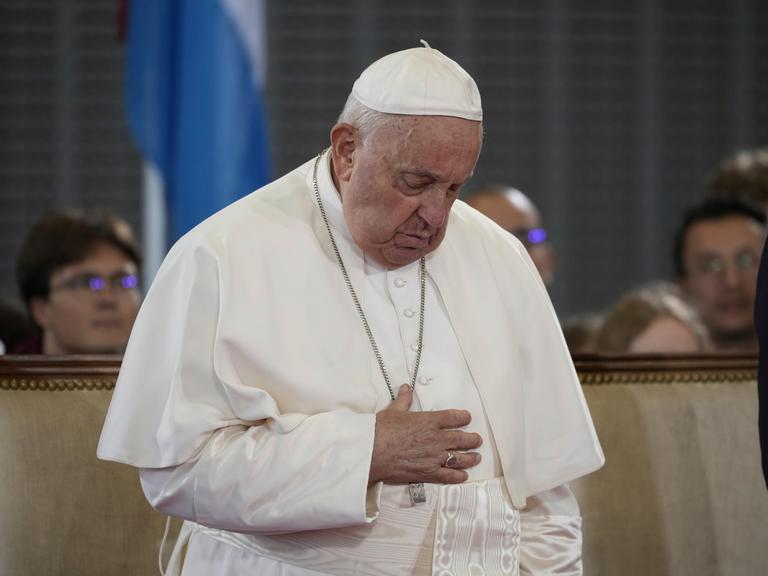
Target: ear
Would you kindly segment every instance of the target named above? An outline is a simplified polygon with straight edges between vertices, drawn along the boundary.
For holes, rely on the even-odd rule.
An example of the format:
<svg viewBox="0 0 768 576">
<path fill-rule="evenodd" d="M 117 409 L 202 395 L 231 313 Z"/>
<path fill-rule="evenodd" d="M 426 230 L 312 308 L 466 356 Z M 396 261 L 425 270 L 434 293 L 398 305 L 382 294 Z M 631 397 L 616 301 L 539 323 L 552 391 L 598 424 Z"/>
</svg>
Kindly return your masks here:
<svg viewBox="0 0 768 576">
<path fill-rule="evenodd" d="M 47 329 L 50 323 L 50 304 L 48 300 L 40 297 L 34 297 L 30 299 L 29 310 L 33 321 L 43 330 Z"/>
<path fill-rule="evenodd" d="M 340 182 L 346 182 L 350 179 L 354 163 L 354 154 L 360 143 L 358 137 L 358 131 L 352 125 L 344 123 L 340 123 L 333 126 L 330 133 L 331 139 L 331 157 L 334 174 Z"/>
</svg>

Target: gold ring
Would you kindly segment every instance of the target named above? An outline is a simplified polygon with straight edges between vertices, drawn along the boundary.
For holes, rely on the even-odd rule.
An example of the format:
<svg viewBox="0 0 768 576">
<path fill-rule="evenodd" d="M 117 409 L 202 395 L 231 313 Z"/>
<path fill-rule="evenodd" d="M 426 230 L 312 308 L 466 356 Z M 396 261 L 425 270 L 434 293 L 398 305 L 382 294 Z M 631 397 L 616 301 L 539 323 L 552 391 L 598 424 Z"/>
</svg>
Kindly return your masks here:
<svg viewBox="0 0 768 576">
<path fill-rule="evenodd" d="M 457 462 L 457 458 L 453 451 L 448 451 L 448 455 L 444 463 L 444 467 L 448 468 L 452 468 L 455 464 Z"/>
</svg>

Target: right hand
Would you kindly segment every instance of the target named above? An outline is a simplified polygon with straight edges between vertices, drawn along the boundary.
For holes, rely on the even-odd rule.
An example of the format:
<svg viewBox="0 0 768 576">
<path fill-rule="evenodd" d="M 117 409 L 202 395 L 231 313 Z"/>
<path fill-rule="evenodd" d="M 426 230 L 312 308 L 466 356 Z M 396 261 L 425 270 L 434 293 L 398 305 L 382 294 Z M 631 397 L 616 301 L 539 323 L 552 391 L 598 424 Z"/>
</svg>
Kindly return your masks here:
<svg viewBox="0 0 768 576">
<path fill-rule="evenodd" d="M 437 411 L 415 412 L 408 411 L 414 396 L 410 386 L 404 384 L 399 390 L 397 397 L 387 408 L 377 413 L 373 451 L 369 477 L 369 485 L 379 481 L 389 484 L 403 484 L 413 482 L 453 484 L 465 482 L 469 476 L 464 470 L 480 463 L 480 454 L 476 452 L 466 452 L 465 450 L 478 448 L 483 440 L 479 434 L 464 432 L 456 429 L 470 424 L 471 416 L 467 410 L 450 409 Z M 449 450 L 455 454 L 456 460 L 449 469 L 444 466 Z"/>
</svg>

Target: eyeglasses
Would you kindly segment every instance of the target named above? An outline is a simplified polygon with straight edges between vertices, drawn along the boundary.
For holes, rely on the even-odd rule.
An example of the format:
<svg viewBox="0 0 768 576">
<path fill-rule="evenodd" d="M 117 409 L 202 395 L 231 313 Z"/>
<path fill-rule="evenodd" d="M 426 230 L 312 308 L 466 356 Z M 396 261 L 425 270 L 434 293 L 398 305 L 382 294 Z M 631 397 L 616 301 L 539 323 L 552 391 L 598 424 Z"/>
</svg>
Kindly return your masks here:
<svg viewBox="0 0 768 576">
<path fill-rule="evenodd" d="M 511 229 L 508 231 L 515 236 L 527 247 L 529 247 L 545 243 L 548 238 L 546 231 L 542 228 L 523 228 L 519 229 Z"/>
<path fill-rule="evenodd" d="M 713 278 L 718 278 L 724 275 L 728 261 L 718 256 L 708 256 L 695 261 L 693 267 L 693 271 L 698 275 Z M 742 272 L 751 271 L 758 267 L 759 255 L 750 250 L 744 250 L 735 255 L 732 261 L 737 271 Z"/>
<path fill-rule="evenodd" d="M 106 278 L 102 276 L 89 273 L 84 273 L 73 277 L 57 286 L 52 287 L 50 291 L 63 290 L 69 290 L 82 293 L 88 292 L 93 293 L 103 292 L 109 286 L 115 292 L 129 291 L 137 288 L 138 284 L 138 275 L 119 272 Z"/>
</svg>

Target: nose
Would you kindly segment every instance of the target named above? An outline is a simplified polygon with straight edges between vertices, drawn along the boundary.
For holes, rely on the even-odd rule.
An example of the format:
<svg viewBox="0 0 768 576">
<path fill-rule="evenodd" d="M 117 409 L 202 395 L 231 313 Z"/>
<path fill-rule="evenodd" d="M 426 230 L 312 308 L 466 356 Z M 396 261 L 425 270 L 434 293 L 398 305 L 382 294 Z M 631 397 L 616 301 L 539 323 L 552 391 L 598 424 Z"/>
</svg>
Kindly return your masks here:
<svg viewBox="0 0 768 576">
<path fill-rule="evenodd" d="M 448 213 L 448 204 L 446 191 L 436 186 L 422 195 L 422 202 L 417 214 L 431 227 L 436 229 L 442 227 L 445 221 Z"/>
<path fill-rule="evenodd" d="M 731 287 L 735 287 L 740 285 L 742 280 L 742 271 L 738 269 L 738 267 L 730 263 L 727 263 L 723 270 L 723 274 L 722 278 L 725 285 Z"/>
<path fill-rule="evenodd" d="M 116 306 L 117 298 L 117 291 L 111 284 L 107 283 L 102 289 L 95 293 L 97 306 L 100 308 L 113 308 Z"/>
</svg>

